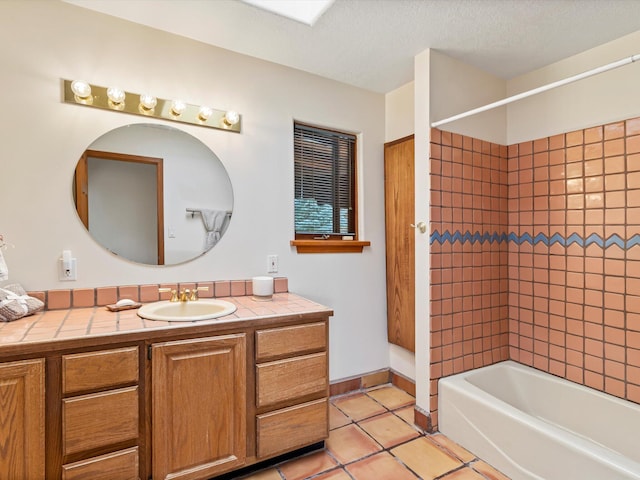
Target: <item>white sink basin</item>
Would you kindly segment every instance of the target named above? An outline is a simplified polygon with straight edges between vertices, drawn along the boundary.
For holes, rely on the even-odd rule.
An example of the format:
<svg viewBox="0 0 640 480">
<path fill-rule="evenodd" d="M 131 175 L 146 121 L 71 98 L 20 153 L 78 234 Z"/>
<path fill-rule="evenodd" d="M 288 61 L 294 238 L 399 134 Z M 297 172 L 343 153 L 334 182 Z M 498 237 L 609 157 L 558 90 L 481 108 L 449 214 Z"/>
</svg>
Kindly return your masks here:
<svg viewBox="0 0 640 480">
<path fill-rule="evenodd" d="M 208 320 L 231 314 L 236 310 L 236 306 L 229 302 L 216 299 L 200 299 L 195 301 L 180 302 L 162 301 L 146 304 L 139 308 L 137 313 L 140 317 L 151 320 L 172 321 L 179 321 L 186 322 Z"/>
</svg>

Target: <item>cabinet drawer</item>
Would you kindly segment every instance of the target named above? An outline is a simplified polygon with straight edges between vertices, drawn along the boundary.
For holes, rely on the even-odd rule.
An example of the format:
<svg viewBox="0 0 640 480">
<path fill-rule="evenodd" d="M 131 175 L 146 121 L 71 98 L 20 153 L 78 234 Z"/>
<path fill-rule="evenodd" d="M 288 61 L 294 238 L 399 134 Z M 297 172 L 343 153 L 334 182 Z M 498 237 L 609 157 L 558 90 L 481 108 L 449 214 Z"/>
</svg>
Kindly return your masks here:
<svg viewBox="0 0 640 480">
<path fill-rule="evenodd" d="M 299 355 L 316 351 L 326 350 L 327 344 L 326 325 L 325 321 L 311 324 L 300 325 L 256 331 L 256 360 L 263 361 L 285 356 Z"/>
<path fill-rule="evenodd" d="M 257 416 L 257 452 L 258 458 L 264 458 L 320 441 L 328 437 L 328 404 L 326 399 L 319 400 Z"/>
<path fill-rule="evenodd" d="M 138 480 L 139 476 L 139 470 L 138 447 L 132 448 L 68 464 L 62 466 L 62 480 Z"/>
<path fill-rule="evenodd" d="M 138 347 L 128 347 L 120 349 L 66 355 L 62 356 L 62 365 L 63 393 L 67 394 L 94 389 L 106 388 L 124 384 L 138 382 Z"/>
<path fill-rule="evenodd" d="M 63 400 L 63 453 L 67 455 L 138 438 L 138 387 L 130 387 L 111 391 L 75 397 Z"/>
<path fill-rule="evenodd" d="M 257 402 L 258 408 L 267 406 L 317 393 L 326 395 L 328 390 L 327 359 L 326 352 L 315 354 L 261 364 L 256 366 Z"/>
</svg>

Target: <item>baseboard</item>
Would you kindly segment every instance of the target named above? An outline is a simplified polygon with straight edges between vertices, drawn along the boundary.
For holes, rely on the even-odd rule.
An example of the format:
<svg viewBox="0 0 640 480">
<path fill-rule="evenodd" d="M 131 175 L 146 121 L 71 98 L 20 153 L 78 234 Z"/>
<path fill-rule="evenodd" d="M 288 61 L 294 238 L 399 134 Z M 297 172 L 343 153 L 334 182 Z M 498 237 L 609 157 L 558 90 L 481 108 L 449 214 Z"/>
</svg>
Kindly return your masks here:
<svg viewBox="0 0 640 480">
<path fill-rule="evenodd" d="M 427 433 L 434 433 L 433 427 L 429 413 L 424 411 L 416 406 L 414 409 L 414 424 Z"/>
<path fill-rule="evenodd" d="M 336 381 L 330 384 L 330 395 L 333 396 L 345 394 L 390 383 L 411 395 L 415 397 L 416 392 L 415 383 L 411 380 L 389 369 L 385 369 L 358 376 Z"/>
</svg>

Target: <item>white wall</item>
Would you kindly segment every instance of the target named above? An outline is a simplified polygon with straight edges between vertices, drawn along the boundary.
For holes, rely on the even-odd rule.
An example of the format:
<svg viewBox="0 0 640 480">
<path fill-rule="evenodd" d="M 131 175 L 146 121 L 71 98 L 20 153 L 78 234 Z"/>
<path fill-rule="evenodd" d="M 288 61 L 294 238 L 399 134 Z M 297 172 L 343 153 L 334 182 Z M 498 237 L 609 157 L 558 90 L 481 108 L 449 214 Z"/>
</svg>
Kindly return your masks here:
<svg viewBox="0 0 640 480">
<path fill-rule="evenodd" d="M 506 93 L 506 81 L 469 65 L 463 63 L 435 50 L 431 50 L 430 61 L 430 114 L 431 122 L 438 121 L 493 102 L 504 98 Z M 443 125 L 439 128 L 443 130 L 457 133 L 504 145 L 507 141 L 506 106 Z"/>
<path fill-rule="evenodd" d="M 385 142 L 390 142 L 414 134 L 415 130 L 414 125 L 414 109 L 415 105 L 414 86 L 414 82 L 410 82 L 392 91 L 385 94 Z"/>
<path fill-rule="evenodd" d="M 332 307 L 336 311 L 330 325 L 330 378 L 334 380 L 389 367 L 386 336 L 384 211 L 383 180 L 384 96 L 133 24 L 64 3 L 47 1 L 4 1 L 0 3 L 0 100 L 3 106 L 0 188 L 0 232 L 17 247 L 6 252 L 11 281 L 22 283 L 29 290 L 245 278 L 265 273 L 268 253 L 280 255 L 280 274 L 289 278 L 290 290 Z M 232 180 L 234 195 L 234 217 L 224 237 L 212 251 L 195 261 L 171 267 L 147 267 L 116 259 L 92 241 L 75 214 L 70 186 L 75 165 L 81 153 L 95 138 L 116 127 L 140 121 L 139 117 L 61 103 L 61 78 L 81 78 L 101 86 L 114 84 L 133 92 L 150 91 L 163 98 L 179 97 L 188 102 L 239 111 L 243 116 L 243 133 L 237 134 L 194 126 L 178 126 L 210 147 L 223 162 Z M 293 236 L 293 163 L 292 124 L 293 118 L 361 133 L 361 193 L 362 236 L 373 244 L 361 254 L 299 255 L 288 245 Z M 56 263 L 63 249 L 71 249 L 78 260 L 78 282 L 58 282 Z"/>
<path fill-rule="evenodd" d="M 594 126 L 613 122 L 640 115 L 640 96 L 637 89 L 640 84 L 640 61 L 632 64 L 594 76 L 528 98 L 511 104 L 507 106 L 507 116 L 508 126 L 507 143 L 512 144 Z M 512 95 L 578 74 L 609 63 L 640 53 L 640 31 L 634 33 L 508 81 L 507 86 L 507 95 Z"/>
</svg>

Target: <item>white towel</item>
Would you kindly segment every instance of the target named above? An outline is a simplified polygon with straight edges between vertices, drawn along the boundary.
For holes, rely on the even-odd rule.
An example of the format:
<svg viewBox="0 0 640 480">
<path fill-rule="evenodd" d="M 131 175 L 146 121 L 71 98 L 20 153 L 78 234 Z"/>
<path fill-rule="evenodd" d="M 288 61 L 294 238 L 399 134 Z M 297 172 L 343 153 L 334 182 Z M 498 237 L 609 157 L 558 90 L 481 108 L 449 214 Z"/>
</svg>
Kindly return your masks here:
<svg viewBox="0 0 640 480">
<path fill-rule="evenodd" d="M 29 296 L 21 285 L 17 284 L 11 284 L 0 288 L 0 322 L 10 322 L 44 309 L 44 303 L 40 300 L 34 297 Z"/>
<path fill-rule="evenodd" d="M 8 268 L 3 255 L 1 247 L 0 250 L 0 281 L 3 281 L 8 280 Z"/>
<path fill-rule="evenodd" d="M 204 245 L 204 253 L 212 247 L 218 242 L 221 236 L 221 230 L 225 220 L 227 213 L 226 211 L 201 209 L 201 215 L 206 233 Z"/>
</svg>

